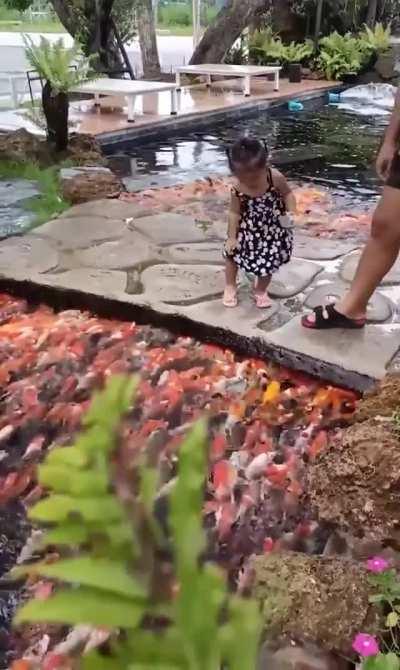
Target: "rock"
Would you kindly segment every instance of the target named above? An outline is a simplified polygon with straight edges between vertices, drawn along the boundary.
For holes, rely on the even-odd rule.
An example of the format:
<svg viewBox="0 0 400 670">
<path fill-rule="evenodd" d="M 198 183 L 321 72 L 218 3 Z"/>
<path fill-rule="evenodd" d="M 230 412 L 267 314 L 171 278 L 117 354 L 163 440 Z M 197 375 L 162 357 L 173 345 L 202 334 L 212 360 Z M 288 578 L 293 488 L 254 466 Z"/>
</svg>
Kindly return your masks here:
<svg viewBox="0 0 400 670">
<path fill-rule="evenodd" d="M 120 219 L 127 222 L 131 222 L 135 219 L 144 216 L 149 216 L 149 210 L 140 206 L 133 202 L 127 202 L 117 199 L 103 199 L 76 205 L 67 210 L 58 220 L 65 218 L 69 219 L 76 217 L 82 218 L 86 217 L 90 217 L 114 219 Z"/>
<path fill-rule="evenodd" d="M 338 657 L 331 653 L 323 651 L 315 645 L 311 644 L 307 644 L 303 646 L 288 643 L 281 646 L 277 649 L 272 649 L 269 645 L 265 644 L 261 651 L 257 667 L 257 670 L 348 670 L 349 666 L 348 662 L 343 659 Z"/>
<path fill-rule="evenodd" d="M 171 245 L 165 249 L 164 256 L 173 262 L 182 263 L 181 264 L 202 262 L 223 264 L 223 255 L 222 257 L 223 245 L 219 242 L 213 242 L 186 243 Z"/>
<path fill-rule="evenodd" d="M 80 204 L 85 202 L 107 198 L 115 198 L 119 196 L 122 190 L 122 185 L 120 179 L 107 168 L 101 167 L 77 167 L 62 169 L 60 172 L 61 189 L 64 199 L 73 204 Z"/>
<path fill-rule="evenodd" d="M 224 268 L 206 265 L 155 265 L 143 271 L 141 278 L 146 296 L 156 302 L 162 301 L 172 305 L 189 305 L 222 295 L 224 287 Z"/>
<path fill-rule="evenodd" d="M 355 422 L 360 422 L 377 417 L 391 417 L 393 413 L 399 410 L 400 406 L 400 375 L 387 375 L 373 390 L 366 394 L 359 402 L 354 418 Z"/>
<path fill-rule="evenodd" d="M 68 155 L 72 163 L 81 166 L 97 166 L 106 165 L 107 161 L 102 152 L 100 145 L 94 136 L 78 133 L 71 133 L 69 137 Z"/>
<path fill-rule="evenodd" d="M 69 159 L 77 165 L 87 165 L 94 166 L 106 164 L 106 160 L 103 155 L 99 144 L 91 135 L 71 134 L 69 141 L 69 146 L 67 151 L 56 155 L 50 145 L 41 137 L 31 133 L 22 128 L 13 131 L 0 133 L 0 160 L 22 163 L 29 161 L 35 162 L 42 166 L 47 167 L 65 159 Z"/>
<path fill-rule="evenodd" d="M 50 150 L 48 145 L 40 137 L 29 132 L 23 128 L 13 131 L 0 133 L 0 160 L 21 163 L 32 161 L 42 164 L 49 164 Z"/>
<path fill-rule="evenodd" d="M 251 588 L 252 595 L 259 601 L 263 612 L 266 638 L 273 640 L 283 637 L 296 640 L 303 644 L 311 643 L 326 651 L 333 651 L 349 655 L 352 639 L 357 632 L 375 633 L 379 629 L 380 622 L 378 611 L 369 602 L 371 587 L 367 570 L 361 565 L 355 562 L 338 558 L 325 558 L 290 552 L 283 552 L 258 556 L 252 559 L 251 566 L 253 581 Z M 313 664 L 310 668 L 325 668 L 330 666 Z"/>
<path fill-rule="evenodd" d="M 375 66 L 375 70 L 383 80 L 387 81 L 392 79 L 396 77 L 398 73 L 396 69 L 397 59 L 394 49 L 389 49 L 383 53 L 379 54 Z"/>
<path fill-rule="evenodd" d="M 344 282 L 336 281 L 337 282 L 326 283 L 317 287 L 309 293 L 304 303 L 306 307 L 313 309 L 319 305 L 326 305 L 330 303 L 336 302 L 347 292 L 348 287 Z M 367 316 L 368 321 L 374 323 L 379 323 L 387 321 L 392 316 L 392 306 L 389 300 L 379 292 L 375 292 L 368 305 Z"/>
<path fill-rule="evenodd" d="M 334 524 L 360 538 L 366 537 L 370 540 L 381 540 L 400 539 L 400 508 L 399 503 L 400 477 L 400 444 L 399 437 L 390 419 L 385 421 L 378 417 L 358 423 L 343 431 L 342 435 L 307 468 L 306 487 L 311 504 L 321 520 Z"/>
<path fill-rule="evenodd" d="M 41 277 L 41 283 L 47 286 L 51 286 L 62 289 L 73 289 L 101 296 L 106 296 L 112 298 L 119 298 L 125 290 L 127 278 L 124 272 L 101 269 L 85 268 L 80 268 L 54 274 L 47 273 Z M 36 278 L 32 277 L 33 281 Z"/>
<path fill-rule="evenodd" d="M 268 292 L 272 297 L 279 298 L 286 298 L 291 297 L 299 293 L 305 289 L 322 269 L 320 265 L 306 261 L 295 259 L 289 263 L 281 267 L 279 271 L 274 275 Z"/>
</svg>

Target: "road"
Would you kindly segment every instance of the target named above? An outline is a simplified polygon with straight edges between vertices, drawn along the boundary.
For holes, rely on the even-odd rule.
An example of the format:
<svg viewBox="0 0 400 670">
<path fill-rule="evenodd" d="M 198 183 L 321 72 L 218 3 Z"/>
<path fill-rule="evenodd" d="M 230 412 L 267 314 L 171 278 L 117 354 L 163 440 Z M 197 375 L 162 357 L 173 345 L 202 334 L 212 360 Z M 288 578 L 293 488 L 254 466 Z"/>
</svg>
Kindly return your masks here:
<svg viewBox="0 0 400 670">
<path fill-rule="evenodd" d="M 158 42 L 161 65 L 164 71 L 169 72 L 179 65 L 186 64 L 190 58 L 193 50 L 192 38 L 184 36 L 158 36 Z M 21 33 L 9 32 L 0 32 L 0 53 L 1 71 L 20 71 L 25 72 L 30 67 L 25 58 L 23 37 Z M 136 40 L 127 46 L 127 50 L 134 69 L 138 75 L 141 71 L 141 59 L 139 45 Z M 64 33 L 62 34 L 46 34 L 45 37 L 52 41 L 62 38 L 66 46 L 72 46 L 72 38 L 68 35 Z M 40 42 L 40 34 L 32 33 L 28 36 L 30 36 L 36 44 Z"/>
</svg>

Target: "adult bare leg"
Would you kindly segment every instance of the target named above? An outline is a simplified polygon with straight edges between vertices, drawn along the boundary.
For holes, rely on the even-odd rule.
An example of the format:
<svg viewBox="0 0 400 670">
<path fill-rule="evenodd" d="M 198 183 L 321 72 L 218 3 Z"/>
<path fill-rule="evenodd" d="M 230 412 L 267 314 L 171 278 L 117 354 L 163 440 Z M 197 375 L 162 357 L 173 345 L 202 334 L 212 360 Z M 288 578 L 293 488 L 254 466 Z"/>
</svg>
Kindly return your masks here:
<svg viewBox="0 0 400 670">
<path fill-rule="evenodd" d="M 374 214 L 371 229 L 371 236 L 362 254 L 351 288 L 345 297 L 335 305 L 336 312 L 352 320 L 360 320 L 365 319 L 368 303 L 375 290 L 385 276 L 390 270 L 397 259 L 400 249 L 400 189 L 385 186 L 381 199 Z M 315 323 L 315 314 L 306 317 L 306 325 Z"/>
<path fill-rule="evenodd" d="M 337 311 L 351 318 L 357 319 L 365 317 L 368 303 L 374 291 L 395 263 L 400 250 L 400 189 L 385 187 L 372 221 L 371 236 L 364 250 L 349 292 L 336 306 Z"/>
</svg>

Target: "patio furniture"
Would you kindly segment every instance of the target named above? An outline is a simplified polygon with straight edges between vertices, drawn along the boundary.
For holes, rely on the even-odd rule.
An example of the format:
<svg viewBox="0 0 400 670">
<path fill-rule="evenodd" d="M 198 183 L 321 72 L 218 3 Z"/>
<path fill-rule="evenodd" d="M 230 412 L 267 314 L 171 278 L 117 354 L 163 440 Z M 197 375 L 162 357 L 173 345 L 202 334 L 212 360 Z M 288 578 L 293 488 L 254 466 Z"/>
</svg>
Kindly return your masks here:
<svg viewBox="0 0 400 670">
<path fill-rule="evenodd" d="M 207 85 L 210 86 L 212 82 L 212 76 L 220 76 L 236 78 L 243 78 L 243 92 L 246 97 L 251 96 L 251 81 L 252 77 L 264 76 L 274 74 L 274 90 L 279 92 L 279 82 L 280 72 L 282 68 L 278 66 L 266 66 L 240 65 L 216 64 L 203 64 L 199 65 L 179 66 L 176 71 L 176 81 L 177 91 L 181 88 L 181 74 L 204 75 L 207 77 Z"/>
<path fill-rule="evenodd" d="M 6 90 L 5 90 L 0 93 L 0 97 L 4 98 L 9 98 L 12 102 L 13 108 L 17 108 L 22 100 L 23 100 L 24 94 L 21 90 L 22 89 L 18 86 L 18 82 L 26 82 L 26 76 L 24 72 L 18 72 L 20 71 L 12 72 L 13 71 L 7 72 L 0 72 L 0 77 L 1 89 L 5 85 Z"/>
<path fill-rule="evenodd" d="M 100 96 L 122 96 L 126 98 L 128 109 L 128 122 L 134 122 L 135 109 L 135 100 L 137 95 L 142 95 L 150 93 L 156 93 L 169 91 L 171 94 L 171 114 L 176 115 L 178 111 L 176 88 L 175 84 L 153 81 L 122 79 L 117 79 L 101 78 L 73 88 L 71 92 L 89 95 L 93 95 L 95 100 L 95 105 L 100 105 Z"/>
</svg>

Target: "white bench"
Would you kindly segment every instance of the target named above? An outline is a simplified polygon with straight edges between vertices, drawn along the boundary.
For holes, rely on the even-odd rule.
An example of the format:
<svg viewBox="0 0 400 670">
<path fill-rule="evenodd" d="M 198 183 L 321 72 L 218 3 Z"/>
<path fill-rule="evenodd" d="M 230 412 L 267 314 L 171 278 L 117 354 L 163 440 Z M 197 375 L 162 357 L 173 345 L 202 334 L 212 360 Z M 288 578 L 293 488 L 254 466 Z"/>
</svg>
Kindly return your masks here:
<svg viewBox="0 0 400 670">
<path fill-rule="evenodd" d="M 176 70 L 176 84 L 178 91 L 181 87 L 181 74 L 204 75 L 207 77 L 207 85 L 210 86 L 212 81 L 212 76 L 220 76 L 236 78 L 243 78 L 244 82 L 243 89 L 244 95 L 247 97 L 251 95 L 251 77 L 263 76 L 273 74 L 274 76 L 274 90 L 279 92 L 279 80 L 281 67 L 275 66 L 231 65 L 224 64 L 203 64 L 197 65 L 179 66 Z"/>
<path fill-rule="evenodd" d="M 176 87 L 175 84 L 152 81 L 123 79 L 102 78 L 89 82 L 87 82 L 72 89 L 73 93 L 93 95 L 95 100 L 96 105 L 100 105 L 100 96 L 124 96 L 127 102 L 128 112 L 128 122 L 134 122 L 135 110 L 135 100 L 137 95 L 143 95 L 149 93 L 156 93 L 168 91 L 171 93 L 171 114 L 176 115 L 178 111 Z"/>
</svg>

